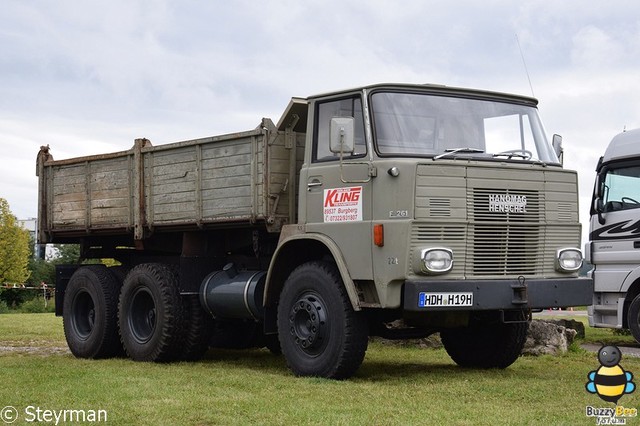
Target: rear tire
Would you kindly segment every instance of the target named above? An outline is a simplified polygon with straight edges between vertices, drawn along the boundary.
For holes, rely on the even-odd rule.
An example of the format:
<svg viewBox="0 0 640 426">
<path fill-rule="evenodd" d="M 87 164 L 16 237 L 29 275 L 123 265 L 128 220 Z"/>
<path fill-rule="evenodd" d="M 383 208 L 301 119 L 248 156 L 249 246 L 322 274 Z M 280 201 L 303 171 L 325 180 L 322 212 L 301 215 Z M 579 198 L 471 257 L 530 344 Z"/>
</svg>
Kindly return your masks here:
<svg viewBox="0 0 640 426">
<path fill-rule="evenodd" d="M 362 363 L 368 344 L 368 326 L 366 318 L 363 313 L 354 311 L 336 266 L 327 262 L 314 261 L 303 264 L 294 270 L 285 282 L 278 307 L 278 333 L 282 351 L 291 370 L 298 376 L 313 376 L 336 379 L 343 379 L 351 377 Z"/>
<path fill-rule="evenodd" d="M 120 297 L 119 310 L 119 321 L 122 343 L 129 357 L 136 361 L 152 361 L 159 362 L 176 360 L 182 353 L 184 313 L 182 300 L 178 288 L 178 279 L 173 269 L 166 265 L 157 263 L 151 263 L 135 266 L 126 277 Z"/>
<path fill-rule="evenodd" d="M 184 341 L 182 351 L 179 358 L 186 361 L 196 361 L 201 359 L 207 351 L 209 347 L 209 342 L 214 322 L 213 318 L 206 312 L 202 309 L 198 295 L 186 295 L 182 297 L 184 309 Z"/>
<path fill-rule="evenodd" d="M 461 367 L 478 368 L 505 368 L 515 362 L 520 355 L 525 342 L 528 328 L 528 322 L 502 323 L 495 315 L 492 319 L 484 318 L 472 322 L 468 327 L 442 330 L 440 334 L 442 342 L 449 356 Z"/>
<path fill-rule="evenodd" d="M 118 298 L 121 286 L 113 275 L 102 265 L 81 266 L 72 276 L 67 286 L 64 299 L 63 316 L 63 326 L 66 340 L 71 351 L 77 358 L 106 358 L 122 354 L 122 348 L 119 337 L 117 316 Z"/>
<path fill-rule="evenodd" d="M 628 311 L 627 320 L 628 326 L 635 340 L 640 343 L 640 293 L 632 301 L 629 307 Z"/>
</svg>

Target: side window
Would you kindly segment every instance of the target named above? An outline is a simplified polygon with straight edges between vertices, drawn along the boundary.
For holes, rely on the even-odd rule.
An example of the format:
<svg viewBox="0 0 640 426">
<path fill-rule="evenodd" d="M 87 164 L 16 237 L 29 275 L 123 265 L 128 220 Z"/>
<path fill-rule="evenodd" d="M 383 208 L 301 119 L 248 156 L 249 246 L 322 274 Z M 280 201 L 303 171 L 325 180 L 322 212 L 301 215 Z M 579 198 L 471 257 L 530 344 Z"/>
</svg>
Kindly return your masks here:
<svg viewBox="0 0 640 426">
<path fill-rule="evenodd" d="M 603 200 L 605 207 L 605 211 L 613 211 L 640 208 L 640 166 L 632 166 L 612 170 L 607 173 L 603 185 Z"/>
<path fill-rule="evenodd" d="M 321 103 L 316 104 L 316 122 L 314 140 L 313 162 L 330 161 L 339 159 L 339 154 L 332 153 L 329 148 L 330 126 L 330 122 L 333 117 L 353 117 L 355 120 L 355 149 L 354 154 L 345 158 L 359 157 L 366 154 L 366 148 L 364 132 L 364 122 L 361 99 L 357 97 Z"/>
</svg>

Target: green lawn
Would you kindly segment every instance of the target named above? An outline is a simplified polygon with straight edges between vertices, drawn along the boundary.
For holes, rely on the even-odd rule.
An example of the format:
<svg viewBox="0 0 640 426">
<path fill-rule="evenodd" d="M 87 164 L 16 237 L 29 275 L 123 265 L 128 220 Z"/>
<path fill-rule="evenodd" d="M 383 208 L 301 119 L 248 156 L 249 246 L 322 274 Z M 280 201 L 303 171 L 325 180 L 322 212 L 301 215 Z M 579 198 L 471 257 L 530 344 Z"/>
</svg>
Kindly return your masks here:
<svg viewBox="0 0 640 426">
<path fill-rule="evenodd" d="M 83 410 L 107 410 L 109 424 L 189 425 L 268 424 L 356 424 L 360 425 L 411 424 L 496 425 L 502 424 L 596 424 L 595 419 L 585 417 L 585 406 L 612 407 L 584 389 L 588 372 L 600 367 L 595 354 L 576 349 L 563 356 L 523 357 L 506 370 L 468 370 L 457 367 L 442 349 L 421 349 L 414 347 L 371 344 L 364 362 L 354 378 L 342 382 L 320 379 L 292 377 L 282 357 L 275 357 L 265 350 L 234 351 L 212 350 L 203 361 L 192 363 L 160 364 L 138 363 L 123 359 L 91 361 L 75 359 L 66 350 L 60 319 L 50 314 L 0 314 L 0 408 L 9 405 L 17 408 L 20 417 L 16 425 L 25 420 L 25 410 Z M 640 376 L 640 359 L 628 357 L 621 361 L 623 368 Z M 640 391 L 622 397 L 620 405 L 636 407 L 640 406 Z M 628 424 L 640 424 L 640 419 L 628 419 Z M 609 329 L 595 332 L 613 335 Z M 591 339 L 592 329 L 587 329 L 587 340 Z"/>
</svg>

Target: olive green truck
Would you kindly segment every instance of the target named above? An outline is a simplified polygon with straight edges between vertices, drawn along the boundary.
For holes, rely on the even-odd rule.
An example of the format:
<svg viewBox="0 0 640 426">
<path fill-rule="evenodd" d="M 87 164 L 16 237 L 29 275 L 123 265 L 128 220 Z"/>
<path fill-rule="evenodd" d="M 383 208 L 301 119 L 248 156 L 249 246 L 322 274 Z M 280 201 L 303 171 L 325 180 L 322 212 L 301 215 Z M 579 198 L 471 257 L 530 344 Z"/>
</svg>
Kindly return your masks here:
<svg viewBox="0 0 640 426">
<path fill-rule="evenodd" d="M 45 146 L 38 155 L 39 197 L 39 243 L 80 243 L 82 259 L 116 259 L 119 266 L 87 264 L 57 268 L 56 313 L 62 317 L 70 352 L 80 358 L 101 358 L 123 354 L 137 361 L 197 360 L 211 347 L 241 348 L 264 347 L 283 355 L 293 374 L 341 379 L 351 377 L 363 362 L 370 335 L 394 339 L 422 338 L 439 331 L 446 351 L 461 367 L 506 368 L 521 354 L 532 310 L 592 304 L 593 280 L 577 277 L 582 261 L 576 173 L 562 168 L 560 137 L 547 141 L 534 98 L 484 91 L 432 85 L 379 84 L 304 98 L 293 98 L 277 124 L 266 118 L 251 131 L 154 146 L 148 139 L 136 139 L 131 150 L 55 161 Z"/>
</svg>

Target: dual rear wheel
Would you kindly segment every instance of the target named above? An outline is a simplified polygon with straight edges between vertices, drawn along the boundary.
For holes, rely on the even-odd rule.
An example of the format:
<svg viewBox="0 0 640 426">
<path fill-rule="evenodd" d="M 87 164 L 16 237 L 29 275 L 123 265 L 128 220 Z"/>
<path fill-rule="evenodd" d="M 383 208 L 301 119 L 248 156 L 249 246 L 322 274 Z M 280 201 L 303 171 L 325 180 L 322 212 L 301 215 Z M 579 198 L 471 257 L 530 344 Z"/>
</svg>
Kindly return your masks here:
<svg viewBox="0 0 640 426">
<path fill-rule="evenodd" d="M 66 339 L 72 353 L 79 358 L 104 358 L 126 354 L 133 360 L 148 361 L 196 360 L 202 357 L 208 348 L 209 317 L 200 306 L 197 295 L 180 296 L 177 272 L 171 266 L 155 263 L 137 265 L 125 276 L 120 270 L 99 265 L 83 266 L 76 271 L 69 282 L 65 293 L 63 321 Z"/>
</svg>

